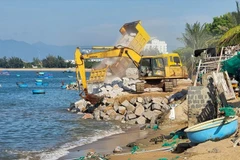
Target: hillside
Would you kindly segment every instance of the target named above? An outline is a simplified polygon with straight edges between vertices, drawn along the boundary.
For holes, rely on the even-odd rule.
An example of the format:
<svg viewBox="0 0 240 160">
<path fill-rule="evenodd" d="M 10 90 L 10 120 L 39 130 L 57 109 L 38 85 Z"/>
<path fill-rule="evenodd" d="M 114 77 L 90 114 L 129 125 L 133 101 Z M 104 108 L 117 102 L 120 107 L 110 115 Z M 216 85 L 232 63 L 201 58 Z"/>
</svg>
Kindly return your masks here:
<svg viewBox="0 0 240 160">
<path fill-rule="evenodd" d="M 33 57 L 37 57 L 41 59 L 42 59 L 49 55 L 58 56 L 58 55 L 64 58 L 65 59 L 73 59 L 74 57 L 74 53 L 75 49 L 77 46 L 72 45 L 66 46 L 62 46 L 50 45 L 40 42 L 32 44 L 27 43 L 22 41 L 10 40 L 0 40 L 0 58 L 4 57 L 2 56 L 10 57 L 14 56 L 22 59 L 25 61 L 32 61 Z"/>
</svg>

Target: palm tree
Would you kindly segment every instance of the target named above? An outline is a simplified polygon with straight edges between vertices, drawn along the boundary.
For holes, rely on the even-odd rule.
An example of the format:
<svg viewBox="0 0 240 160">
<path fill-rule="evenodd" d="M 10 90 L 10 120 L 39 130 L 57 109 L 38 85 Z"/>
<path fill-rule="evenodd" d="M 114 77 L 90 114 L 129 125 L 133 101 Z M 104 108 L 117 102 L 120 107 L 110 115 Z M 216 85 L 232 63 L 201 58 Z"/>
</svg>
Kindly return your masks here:
<svg viewBox="0 0 240 160">
<path fill-rule="evenodd" d="M 226 32 L 220 39 L 218 45 L 220 48 L 225 46 L 236 45 L 240 43 L 240 26 L 237 26 L 233 28 Z"/>
<path fill-rule="evenodd" d="M 178 38 L 183 44 L 184 42 L 185 47 L 191 48 L 193 50 L 207 47 L 208 46 L 206 42 L 209 38 L 210 37 L 207 33 L 207 31 L 205 27 L 205 24 L 201 25 L 200 22 L 196 22 L 192 25 L 191 26 L 188 22 L 187 24 L 186 22 L 185 33 L 182 34 L 182 38 Z"/>
</svg>

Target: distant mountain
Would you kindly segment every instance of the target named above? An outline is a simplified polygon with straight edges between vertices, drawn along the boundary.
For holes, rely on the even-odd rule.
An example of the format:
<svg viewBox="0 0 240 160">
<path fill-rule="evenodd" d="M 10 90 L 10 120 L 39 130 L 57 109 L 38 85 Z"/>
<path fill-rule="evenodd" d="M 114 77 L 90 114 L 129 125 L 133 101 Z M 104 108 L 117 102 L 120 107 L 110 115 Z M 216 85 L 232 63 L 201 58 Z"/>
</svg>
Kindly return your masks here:
<svg viewBox="0 0 240 160">
<path fill-rule="evenodd" d="M 33 58 L 33 57 L 37 57 L 42 60 L 43 59 L 49 55 L 58 56 L 58 55 L 64 58 L 65 59 L 74 59 L 74 52 L 77 46 L 72 45 L 64 46 L 49 45 L 41 42 L 36 43 L 32 44 L 27 43 L 22 41 L 10 40 L 0 40 L 0 58 L 4 57 L 2 56 L 10 57 L 14 57 L 12 56 L 18 57 L 25 61 L 31 62 Z"/>
</svg>

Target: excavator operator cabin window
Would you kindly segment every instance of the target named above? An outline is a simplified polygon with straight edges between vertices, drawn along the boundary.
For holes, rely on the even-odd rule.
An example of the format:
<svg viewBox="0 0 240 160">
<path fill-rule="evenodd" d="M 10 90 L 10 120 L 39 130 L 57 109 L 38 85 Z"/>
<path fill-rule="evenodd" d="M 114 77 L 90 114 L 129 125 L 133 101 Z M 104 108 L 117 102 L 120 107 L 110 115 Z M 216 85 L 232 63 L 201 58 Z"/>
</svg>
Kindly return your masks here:
<svg viewBox="0 0 240 160">
<path fill-rule="evenodd" d="M 163 59 L 161 58 L 157 58 L 153 59 L 153 67 L 154 69 L 163 67 L 164 65 Z"/>
<path fill-rule="evenodd" d="M 153 68 L 153 76 L 155 76 L 159 77 L 164 76 L 165 72 L 164 74 L 164 59 L 162 58 L 156 58 L 152 59 L 153 64 L 152 62 Z"/>
<path fill-rule="evenodd" d="M 175 65 L 180 65 L 180 61 L 179 57 L 174 57 L 174 62 L 177 64 Z"/>
<path fill-rule="evenodd" d="M 151 68 L 151 59 L 149 58 L 144 58 L 141 60 L 140 67 L 140 72 L 141 76 L 150 76 L 150 73 L 152 69 Z"/>
</svg>

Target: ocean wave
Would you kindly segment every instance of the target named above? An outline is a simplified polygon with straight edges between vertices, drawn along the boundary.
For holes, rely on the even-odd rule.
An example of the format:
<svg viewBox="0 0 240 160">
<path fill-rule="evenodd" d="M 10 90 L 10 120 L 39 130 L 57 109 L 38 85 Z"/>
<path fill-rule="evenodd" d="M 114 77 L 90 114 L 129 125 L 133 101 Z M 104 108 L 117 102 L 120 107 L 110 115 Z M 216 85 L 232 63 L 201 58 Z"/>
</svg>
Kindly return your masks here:
<svg viewBox="0 0 240 160">
<path fill-rule="evenodd" d="M 79 140 L 74 142 L 65 143 L 65 144 L 61 146 L 56 149 L 49 151 L 45 151 L 41 153 L 36 155 L 40 160 L 57 160 L 57 159 L 62 157 L 68 154 L 69 152 L 68 150 L 72 149 L 76 147 L 83 146 L 83 145 L 91 143 L 103 138 L 111 136 L 117 134 L 124 133 L 124 131 L 119 127 L 121 126 L 115 126 L 111 129 L 106 131 L 102 130 L 96 130 L 94 135 L 90 137 L 83 137 Z M 30 157 L 28 157 L 25 159 L 23 160 L 28 160 Z M 32 158 L 32 155 L 31 157 Z"/>
</svg>

